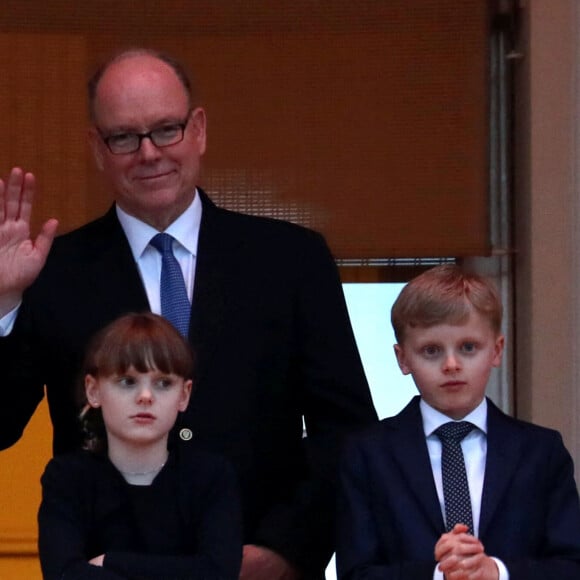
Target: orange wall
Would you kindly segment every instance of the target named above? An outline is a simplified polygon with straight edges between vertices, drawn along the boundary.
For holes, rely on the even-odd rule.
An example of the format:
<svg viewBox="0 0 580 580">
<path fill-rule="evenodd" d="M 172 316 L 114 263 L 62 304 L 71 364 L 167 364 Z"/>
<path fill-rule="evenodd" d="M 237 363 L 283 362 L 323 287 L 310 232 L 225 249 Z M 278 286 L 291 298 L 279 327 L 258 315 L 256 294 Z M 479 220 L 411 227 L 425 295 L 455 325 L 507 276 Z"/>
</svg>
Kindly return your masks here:
<svg viewBox="0 0 580 580">
<path fill-rule="evenodd" d="M 41 576 L 37 556 L 37 529 L 36 516 L 41 497 L 40 477 L 51 454 L 52 433 L 46 400 L 44 400 L 38 408 L 27 428 L 23 437 L 16 445 L 0 453 L 0 580 L 40 580 Z"/>
</svg>

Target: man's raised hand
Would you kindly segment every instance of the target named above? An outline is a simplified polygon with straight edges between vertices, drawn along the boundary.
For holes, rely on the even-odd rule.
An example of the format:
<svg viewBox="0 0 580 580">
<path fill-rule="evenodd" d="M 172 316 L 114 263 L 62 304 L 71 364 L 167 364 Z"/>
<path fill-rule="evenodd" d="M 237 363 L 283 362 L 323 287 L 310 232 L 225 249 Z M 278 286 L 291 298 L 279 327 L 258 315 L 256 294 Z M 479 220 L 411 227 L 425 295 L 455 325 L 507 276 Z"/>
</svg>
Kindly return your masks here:
<svg viewBox="0 0 580 580">
<path fill-rule="evenodd" d="M 30 233 L 30 220 L 35 190 L 35 179 L 33 174 L 14 167 L 6 180 L 0 180 L 0 318 L 19 304 L 24 290 L 34 282 L 44 265 L 56 233 L 59 222 L 55 219 L 49 219 L 42 227 L 37 237 L 33 240 Z"/>
</svg>

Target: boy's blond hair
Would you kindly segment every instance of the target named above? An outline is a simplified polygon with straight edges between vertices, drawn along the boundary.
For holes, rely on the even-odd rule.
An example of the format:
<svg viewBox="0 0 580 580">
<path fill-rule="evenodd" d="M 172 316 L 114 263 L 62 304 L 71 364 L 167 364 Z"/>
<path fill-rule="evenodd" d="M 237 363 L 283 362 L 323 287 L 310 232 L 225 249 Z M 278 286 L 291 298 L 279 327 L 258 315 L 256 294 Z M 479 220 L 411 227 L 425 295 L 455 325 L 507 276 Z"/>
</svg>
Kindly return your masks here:
<svg viewBox="0 0 580 580">
<path fill-rule="evenodd" d="M 405 337 L 405 330 L 409 327 L 429 327 L 439 324 L 460 324 L 466 321 L 473 309 L 488 319 L 493 330 L 496 334 L 500 333 L 502 317 L 502 305 L 496 288 L 490 280 L 480 275 L 464 272 L 458 265 L 442 265 L 430 269 L 411 280 L 400 293 L 391 310 L 391 320 L 397 342 L 402 343 Z"/>
</svg>

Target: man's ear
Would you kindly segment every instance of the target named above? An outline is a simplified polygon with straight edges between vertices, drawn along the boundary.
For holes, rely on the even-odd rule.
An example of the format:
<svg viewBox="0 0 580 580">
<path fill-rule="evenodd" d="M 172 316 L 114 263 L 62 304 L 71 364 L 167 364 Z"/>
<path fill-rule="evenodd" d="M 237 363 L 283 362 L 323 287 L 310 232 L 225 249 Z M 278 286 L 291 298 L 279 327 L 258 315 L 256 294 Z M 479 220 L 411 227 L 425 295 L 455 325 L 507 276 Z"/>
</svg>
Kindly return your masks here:
<svg viewBox="0 0 580 580">
<path fill-rule="evenodd" d="M 401 371 L 405 376 L 411 373 L 411 368 L 407 365 L 404 347 L 399 344 L 395 344 L 394 349 L 398 364 Z"/>
<path fill-rule="evenodd" d="M 88 404 L 93 408 L 97 408 L 101 406 L 100 397 L 100 392 L 99 385 L 97 379 L 93 376 L 88 373 L 85 377 L 85 392 Z"/>
<path fill-rule="evenodd" d="M 89 142 L 95 163 L 99 171 L 103 171 L 104 166 L 103 151 L 104 144 L 100 135 L 95 127 L 91 127 L 88 132 L 88 136 Z"/>
<path fill-rule="evenodd" d="M 205 109 L 198 107 L 191 111 L 190 116 L 190 124 L 194 133 L 194 137 L 196 141 L 199 154 L 204 155 L 206 148 L 206 129 L 207 123 Z"/>
</svg>

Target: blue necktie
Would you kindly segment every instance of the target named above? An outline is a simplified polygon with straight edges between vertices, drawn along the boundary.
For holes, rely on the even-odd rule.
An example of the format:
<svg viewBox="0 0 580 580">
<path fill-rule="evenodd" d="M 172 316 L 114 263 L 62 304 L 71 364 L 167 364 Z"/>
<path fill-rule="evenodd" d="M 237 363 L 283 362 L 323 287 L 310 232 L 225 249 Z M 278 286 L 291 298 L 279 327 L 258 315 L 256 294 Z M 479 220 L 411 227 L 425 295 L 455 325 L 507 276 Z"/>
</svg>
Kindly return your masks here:
<svg viewBox="0 0 580 580">
<path fill-rule="evenodd" d="M 447 531 L 452 530 L 456 523 L 465 524 L 469 529 L 469 533 L 473 535 L 473 527 L 471 503 L 463 453 L 461 446 L 461 440 L 476 427 L 472 424 L 465 421 L 460 422 L 449 422 L 442 425 L 434 432 L 442 442 L 442 475 L 446 524 Z"/>
<path fill-rule="evenodd" d="M 162 257 L 161 280 L 160 286 L 161 312 L 162 316 L 172 323 L 175 327 L 184 337 L 188 336 L 191 307 L 188 297 L 185 283 L 180 266 L 172 251 L 173 237 L 165 233 L 156 234 L 149 243 L 160 252 Z"/>
</svg>

